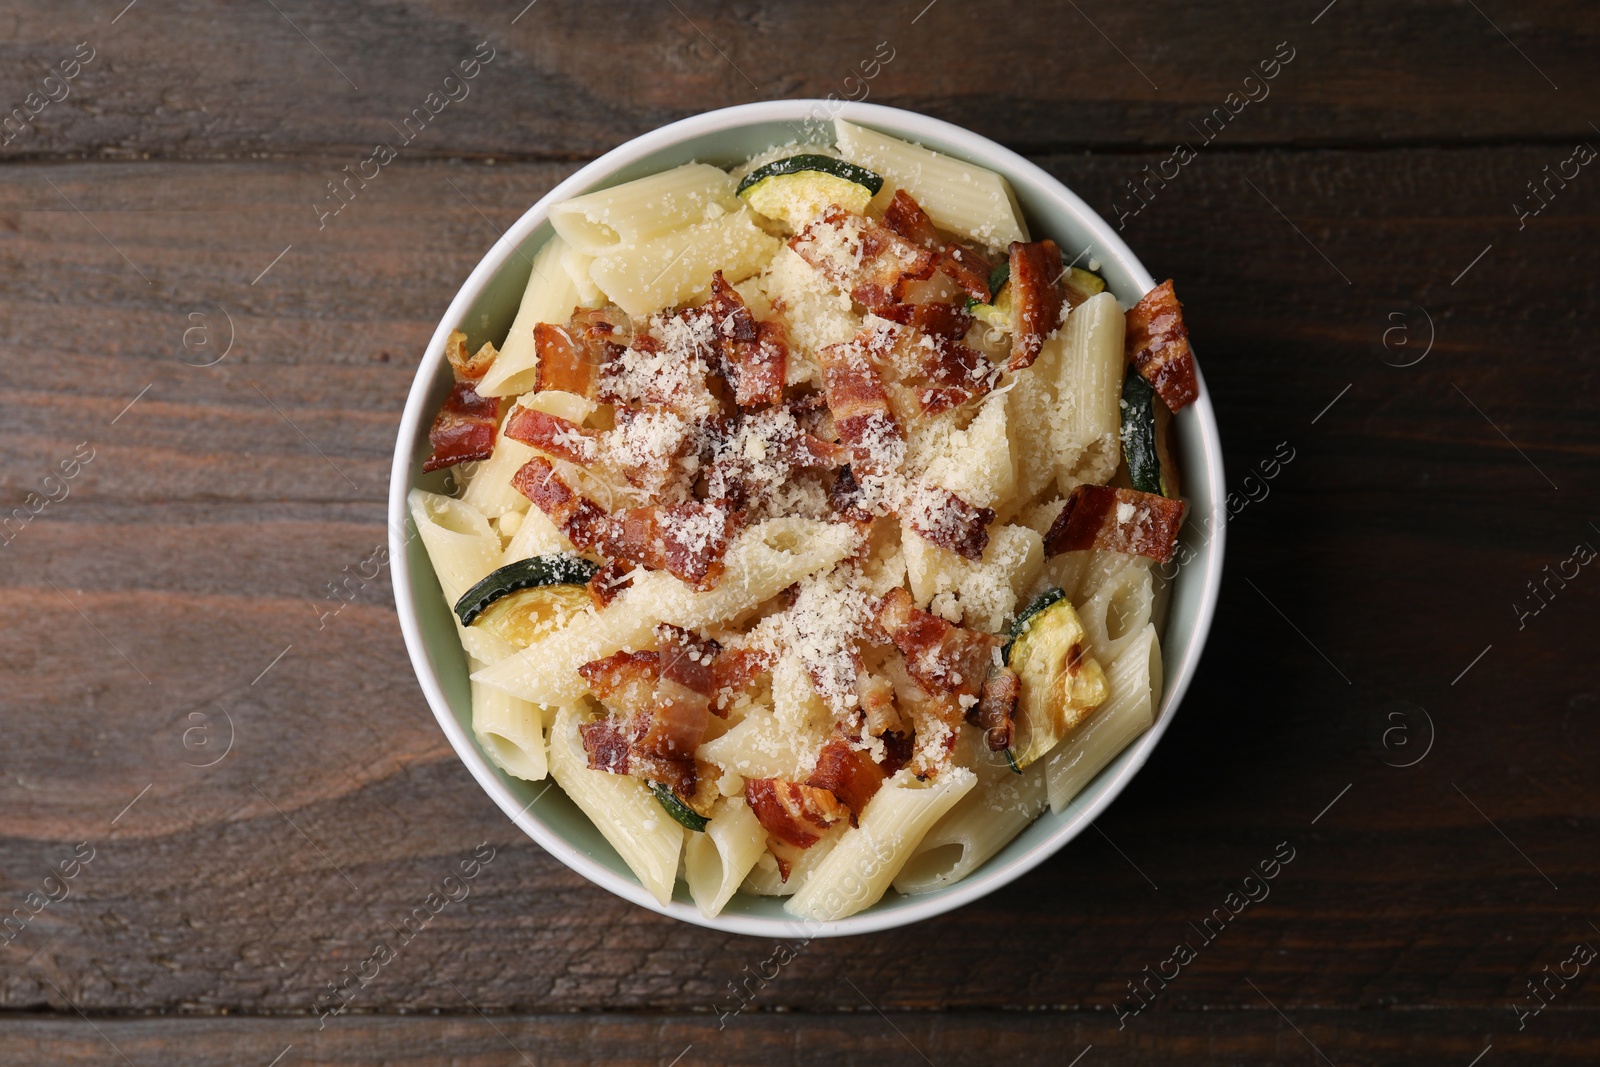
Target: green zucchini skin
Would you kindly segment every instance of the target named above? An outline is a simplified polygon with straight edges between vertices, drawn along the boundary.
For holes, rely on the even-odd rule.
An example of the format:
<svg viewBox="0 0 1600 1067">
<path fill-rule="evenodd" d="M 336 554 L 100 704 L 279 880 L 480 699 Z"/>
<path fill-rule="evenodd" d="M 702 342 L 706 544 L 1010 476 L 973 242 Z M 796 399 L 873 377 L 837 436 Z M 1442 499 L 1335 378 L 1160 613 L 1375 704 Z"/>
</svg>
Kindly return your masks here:
<svg viewBox="0 0 1600 1067">
<path fill-rule="evenodd" d="M 1154 392 L 1150 384 L 1130 365 L 1127 372 L 1122 393 L 1121 415 L 1122 445 L 1132 488 L 1137 491 L 1166 496 L 1156 441 Z"/>
<path fill-rule="evenodd" d="M 1002 649 L 1002 661 L 1009 665 L 1012 647 L 1018 638 L 1027 632 L 1033 618 L 1044 610 L 1065 598 L 1064 589 L 1052 588 L 1042 593 L 1027 605 L 1018 615 L 1009 628 L 1006 641 Z"/>
<path fill-rule="evenodd" d="M 457 602 L 454 609 L 463 626 L 468 626 L 491 605 L 505 596 L 525 589 L 548 585 L 569 584 L 584 585 L 599 569 L 599 565 L 583 558 L 563 555 L 548 555 L 517 561 L 497 569 L 469 589 Z"/>
<path fill-rule="evenodd" d="M 690 809 L 669 787 L 659 782 L 648 781 L 648 787 L 663 809 L 677 822 L 693 832 L 703 832 L 710 820 Z"/>
<path fill-rule="evenodd" d="M 990 300 L 991 304 L 998 296 L 1001 289 L 1008 283 L 1010 274 L 1010 264 L 1009 259 L 1003 259 L 991 269 L 988 281 L 991 296 Z"/>
<path fill-rule="evenodd" d="M 736 192 L 742 194 L 751 187 L 767 178 L 798 173 L 805 171 L 816 171 L 837 177 L 869 189 L 874 196 L 882 189 L 884 180 L 881 176 L 855 164 L 832 157 L 816 154 L 799 154 L 774 161 L 757 168 L 745 176 L 738 185 Z"/>
</svg>

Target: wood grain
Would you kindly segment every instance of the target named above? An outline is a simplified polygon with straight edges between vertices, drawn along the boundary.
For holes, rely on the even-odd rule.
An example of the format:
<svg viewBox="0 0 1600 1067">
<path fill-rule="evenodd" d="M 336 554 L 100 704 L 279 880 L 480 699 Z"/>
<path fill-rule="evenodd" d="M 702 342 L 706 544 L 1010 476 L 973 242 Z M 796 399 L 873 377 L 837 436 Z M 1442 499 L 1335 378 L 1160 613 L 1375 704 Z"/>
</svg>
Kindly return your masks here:
<svg viewBox="0 0 1600 1067">
<path fill-rule="evenodd" d="M 1529 594 L 1581 541 L 1598 546 L 1600 184 L 1586 171 L 1524 221 L 1512 205 L 1589 130 L 1597 26 L 1586 4 L 1314 3 L 1240 15 L 1228 4 L 988 5 L 981 23 L 963 5 L 539 4 L 221 8 L 183 3 L 8 9 L 0 88 L 15 103 L 80 40 L 99 50 L 67 97 L 0 153 L 0 848 L 0 915 L 23 904 L 81 841 L 95 856 L 0 952 L 0 1067 L 33 1062 L 226 1063 L 344 1063 L 940 1063 L 1111 1063 L 1474 1063 L 1589 1063 L 1600 1043 L 1600 1005 L 1585 973 L 1519 1031 L 1528 982 L 1599 936 L 1594 641 L 1600 584 L 1592 572 Z M 423 346 L 456 288 L 503 228 L 580 162 L 668 119 L 745 100 L 831 91 L 885 39 L 896 49 L 870 96 L 961 123 L 1028 152 L 1112 221 L 1157 277 L 1175 277 L 1218 412 L 1234 505 L 1222 602 L 1201 670 L 1161 748 L 1096 827 L 1006 890 L 911 930 L 805 944 L 775 978 L 755 982 L 776 943 L 692 929 L 617 900 L 572 874 L 515 831 L 458 764 L 422 700 L 403 647 L 384 570 L 339 610 L 328 590 L 382 545 L 387 474 L 400 410 Z M 497 58 L 354 203 L 318 229 L 324 185 L 485 38 Z M 477 843 L 498 849 L 482 874 L 319 1032 L 315 998 L 370 956 Z M 1271 89 L 1177 175 L 1129 193 L 1283 39 L 1298 51 Z M 1269 892 L 1209 941 L 1196 929 L 1282 841 L 1296 854 Z M 26 525 L 2 521 L 81 447 L 95 457 Z M 1131 992 L 1186 939 L 1199 954 L 1136 1016 Z M 751 1004 L 718 1031 L 745 980 Z M 1050 62 L 1018 62 L 1024 40 Z"/>
<path fill-rule="evenodd" d="M 405 152 L 422 156 L 512 159 L 586 159 L 675 118 L 754 100 L 833 94 L 927 111 L 1032 152 L 1086 146 L 1172 146 L 1235 93 L 1267 91 L 1243 82 L 1286 41 L 1295 59 L 1268 85 L 1269 97 L 1244 109 L 1219 142 L 1235 147 L 1290 143 L 1319 145 L 1588 138 L 1599 74 L 1592 61 L 1600 33 L 1585 0 L 1550 0 L 1535 7 L 1414 0 L 1398 6 L 1370 0 L 1291 4 L 1241 11 L 1223 0 L 1070 7 L 1006 0 L 975 8 L 953 2 L 764 4 L 733 2 L 587 4 L 564 0 L 486 5 L 452 2 L 217 7 L 199 0 L 135 6 L 112 25 L 115 4 L 17 5 L 1 54 L 5 106 L 20 104 L 81 41 L 97 50 L 64 99 L 43 109 L 29 133 L 0 151 L 0 158 L 269 158 L 310 155 L 351 167 L 391 134 L 485 40 L 496 54 L 459 103 L 448 104 Z M 860 64 L 893 55 L 863 84 Z"/>
<path fill-rule="evenodd" d="M 1285 1019 L 1258 999 L 1259 1010 L 1161 1014 L 1135 1029 L 1119 1031 L 1111 1019 L 1091 1013 L 1014 1013 L 878 1014 L 857 996 L 855 1011 L 817 1016 L 752 1013 L 728 1018 L 721 1030 L 715 1016 L 480 1016 L 469 1012 L 452 1018 L 349 1017 L 321 1029 L 301 1021 L 235 1018 L 103 1020 L 98 1033 L 79 1023 L 0 1021 L 0 1067 L 29 1067 L 40 1062 L 90 1062 L 159 1067 L 179 1048 L 185 1063 L 201 1067 L 267 1063 L 282 1054 L 282 1063 L 316 1067 L 377 1063 L 415 1067 L 511 1067 L 599 1063 L 636 1067 L 716 1063 L 768 1067 L 832 1067 L 836 1065 L 985 1065 L 1000 1062 L 1063 1065 L 1141 1065 L 1155 1063 L 1256 1067 L 1336 1064 L 1357 1067 L 1432 1059 L 1466 1064 L 1492 1046 L 1488 1059 L 1515 1067 L 1558 1067 L 1589 1063 L 1600 1032 L 1591 1013 L 1553 1012 L 1519 1034 L 1484 1037 L 1501 1026 L 1493 1012 L 1394 1012 L 1379 1032 L 1365 1013 L 1310 1008 Z"/>
<path fill-rule="evenodd" d="M 334 233 L 283 221 L 310 177 L 295 164 L 32 166 L 4 186 L 7 380 L 0 394 L 7 504 L 84 439 L 98 450 L 71 490 L 0 550 L 0 598 L 27 624 L 0 636 L 0 719 L 11 724 L 0 787 L 4 891 L 20 901 L 80 839 L 99 849 L 67 900 L 46 909 L 4 954 L 0 1003 L 17 1010 L 151 1011 L 310 1013 L 317 993 L 364 958 L 478 840 L 501 849 L 469 900 L 420 935 L 351 1010 L 461 1012 L 459 990 L 486 1011 L 713 1011 L 774 946 L 660 919 L 591 887 L 518 836 L 454 760 L 415 688 L 382 576 L 332 619 L 325 587 L 382 542 L 382 485 L 402 396 L 435 315 L 500 227 L 567 170 L 560 166 L 403 165 Z M 1521 233 L 1494 213 L 1502 189 L 1548 154 L 1536 148 L 1205 156 L 1127 229 L 1156 272 L 1178 277 L 1223 426 L 1231 485 L 1286 440 L 1296 456 L 1234 522 L 1225 597 L 1204 666 L 1167 741 L 1095 831 L 1013 886 L 950 916 L 905 931 L 810 945 L 756 1003 L 812 1011 L 854 1010 L 859 986 L 884 1010 L 1113 1007 L 1154 967 L 1283 840 L 1297 851 L 1282 877 L 1160 995 L 1160 1009 L 1257 1008 L 1252 980 L 1284 1010 L 1437 1008 L 1507 1020 L 1527 978 L 1592 934 L 1583 917 L 1600 887 L 1588 858 L 1598 790 L 1579 757 L 1597 744 L 1592 673 L 1577 672 L 1600 606 L 1600 584 L 1576 581 L 1520 632 L 1509 602 L 1585 533 L 1594 486 L 1594 364 L 1571 364 L 1596 319 L 1593 295 L 1565 281 L 1596 270 L 1594 196 L 1585 190 Z M 188 310 L 221 304 L 239 327 L 235 352 L 211 369 L 180 363 Z M 1088 155 L 1043 160 L 1094 204 L 1151 156 Z M 1439 327 L 1434 352 L 1407 370 L 1383 363 L 1389 311 L 1422 307 Z M 1388 712 L 1402 699 L 1429 710 L 1437 742 L 1415 768 L 1426 724 L 1410 709 L 1413 748 L 1401 750 Z M 238 740 L 217 767 L 184 731 L 206 725 L 219 745 L 229 716 Z M 1491 239 L 1497 248 L 1454 288 L 1449 281 Z M 1454 387 L 1459 385 L 1527 455 L 1519 455 Z M 1562 1009 L 1590 1011 L 1595 994 L 1578 986 Z M 248 280 L 289 242 L 296 246 L 254 287 Z M 1195 240 L 1193 217 L 1230 219 Z M 48 178 L 96 222 L 62 208 Z M 198 242 L 197 216 L 229 241 Z M 1294 226 L 1352 277 L 1348 286 Z"/>
</svg>

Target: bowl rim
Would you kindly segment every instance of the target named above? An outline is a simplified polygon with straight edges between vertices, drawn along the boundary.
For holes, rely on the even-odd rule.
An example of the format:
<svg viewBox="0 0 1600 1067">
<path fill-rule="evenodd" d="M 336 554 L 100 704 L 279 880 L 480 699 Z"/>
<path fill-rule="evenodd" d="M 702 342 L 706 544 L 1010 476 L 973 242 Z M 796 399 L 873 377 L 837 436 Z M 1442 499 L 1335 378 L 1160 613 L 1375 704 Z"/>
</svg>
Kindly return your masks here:
<svg viewBox="0 0 1600 1067">
<path fill-rule="evenodd" d="M 429 706 L 459 759 L 513 823 L 559 861 L 594 884 L 648 910 L 710 929 L 756 936 L 843 936 L 891 929 L 952 911 L 1010 883 L 1064 848 L 1108 807 L 1142 768 L 1173 719 L 1201 660 L 1219 598 L 1226 536 L 1225 482 L 1219 431 L 1202 373 L 1193 409 L 1202 446 L 1197 462 L 1212 489 L 1211 531 L 1200 573 L 1187 579 L 1203 584 L 1191 639 L 1181 660 L 1166 672 L 1164 695 L 1154 724 L 1124 751 L 1127 761 L 1086 806 L 1068 806 L 1073 815 L 1029 850 L 1002 864 L 992 858 L 961 881 L 888 910 L 871 908 L 845 919 L 826 921 L 729 914 L 705 917 L 695 905 L 674 900 L 663 906 L 635 879 L 614 873 L 544 824 L 524 805 L 512 794 L 453 712 L 422 633 L 407 561 L 409 518 L 406 499 L 411 486 L 414 446 L 432 421 L 426 400 L 443 361 L 445 341 L 483 290 L 548 216 L 549 207 L 584 191 L 640 159 L 695 137 L 757 124 L 805 122 L 824 115 L 879 128 L 898 137 L 956 145 L 958 156 L 983 160 L 1010 181 L 1021 175 L 1060 203 L 1091 234 L 1095 256 L 1117 261 L 1144 292 L 1155 286 L 1154 278 L 1100 214 L 1048 172 L 1012 150 L 960 126 L 912 111 L 875 104 L 796 98 L 743 104 L 686 117 L 627 141 L 577 170 L 529 208 L 490 248 L 454 296 L 431 337 L 408 394 L 396 440 L 387 513 L 390 566 L 396 609 L 410 660 Z"/>
</svg>

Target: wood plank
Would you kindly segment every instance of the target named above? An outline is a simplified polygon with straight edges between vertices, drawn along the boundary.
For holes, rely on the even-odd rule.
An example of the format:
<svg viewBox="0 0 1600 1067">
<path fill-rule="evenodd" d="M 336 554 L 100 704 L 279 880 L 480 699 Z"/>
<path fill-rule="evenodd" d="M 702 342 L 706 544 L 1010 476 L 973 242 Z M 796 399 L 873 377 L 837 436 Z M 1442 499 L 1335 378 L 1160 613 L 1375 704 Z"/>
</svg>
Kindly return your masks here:
<svg viewBox="0 0 1600 1067">
<path fill-rule="evenodd" d="M 355 1016 L 331 1021 L 324 1030 L 300 1020 L 217 1018 L 100 1019 L 94 1030 L 80 1022 L 8 1019 L 0 1023 L 0 1067 L 26 1067 L 45 1062 L 121 1063 L 141 1067 L 165 1065 L 179 1048 L 185 1064 L 202 1067 L 242 1064 L 305 1067 L 379 1063 L 423 1067 L 488 1067 L 604 1063 L 625 1067 L 667 1067 L 711 1063 L 768 1067 L 829 1067 L 859 1064 L 987 1065 L 995 1062 L 1116 1065 L 1175 1063 L 1254 1067 L 1338 1064 L 1348 1067 L 1426 1060 L 1466 1065 L 1490 1047 L 1485 1063 L 1550 1067 L 1591 1063 L 1600 1041 L 1600 1019 L 1595 1011 L 1549 1011 L 1521 1033 L 1506 1033 L 1501 1012 L 1335 1011 L 1303 1008 L 1284 1019 L 1258 1000 L 1259 1011 L 1155 1014 L 1122 1032 L 1104 1013 L 875 1013 L 857 996 L 857 1011 L 819 1016 L 752 1013 L 727 1018 L 721 1030 L 714 1015 L 627 1017 L 586 1015 L 411 1017 Z"/>
<path fill-rule="evenodd" d="M 352 1010 L 460 1011 L 447 979 L 486 1011 L 711 1011 L 774 946 L 662 920 L 596 890 L 520 838 L 454 761 L 416 689 L 381 577 L 323 626 L 325 587 L 380 543 L 388 450 L 419 351 L 459 282 L 502 227 L 571 166 L 402 164 L 320 235 L 306 204 L 319 172 L 303 165 L 146 163 L 10 167 L 0 189 L 0 502 L 11 508 L 83 440 L 98 450 L 65 498 L 0 547 L 0 599 L 19 625 L 0 630 L 0 892 L 16 906 L 80 840 L 99 850 L 67 899 L 44 909 L 0 956 L 0 1007 L 66 1011 L 53 983 L 87 1011 L 307 1012 L 324 985 L 364 959 L 479 840 L 502 850 L 469 900 L 438 917 Z M 1526 980 L 1589 936 L 1579 904 L 1600 892 L 1587 847 L 1600 790 L 1580 759 L 1599 741 L 1585 662 L 1600 607 L 1600 583 L 1578 578 L 1520 631 L 1510 602 L 1586 533 L 1596 481 L 1597 364 L 1582 360 L 1598 319 L 1595 192 L 1578 182 L 1521 231 L 1506 202 L 1553 154 L 1540 147 L 1202 155 L 1128 223 L 1127 236 L 1159 275 L 1177 277 L 1222 422 L 1232 485 L 1285 440 L 1297 456 L 1234 523 L 1224 603 L 1198 681 L 1160 751 L 1099 827 L 1015 885 L 957 913 L 905 931 L 812 945 L 756 1003 L 826 1012 L 860 1008 L 852 981 L 883 1009 L 1090 1006 L 1103 1018 L 1283 840 L 1298 851 L 1268 899 L 1228 925 L 1149 1011 L 1259 1007 L 1248 977 L 1289 1014 L 1334 1007 L 1328 1041 L 1380 1006 L 1494 1009 L 1459 1052 L 1504 1029 Z M 1043 162 L 1098 206 L 1160 154 L 1050 156 Z M 238 347 L 216 368 L 185 367 L 182 332 L 221 304 L 235 316 Z M 1411 369 L 1385 365 L 1389 313 L 1424 308 L 1439 329 L 1433 353 Z M 1438 740 L 1416 768 L 1394 740 L 1391 700 L 1426 706 Z M 208 770 L 184 732 L 225 710 L 238 730 L 233 752 Z M 1237 1056 L 1303 1055 L 1274 1014 Z M 1175 1046 L 1219 1057 L 1247 1011 Z M 811 1048 L 783 1019 L 755 1057 Z M 103 236 L 65 205 L 46 177 L 89 215 Z"/>
<path fill-rule="evenodd" d="M 95 51 L 62 100 L 44 106 L 0 158 L 318 158 L 327 179 L 367 157 L 380 139 L 415 157 L 562 159 L 590 157 L 675 118 L 753 100 L 835 94 L 926 111 L 1035 152 L 1075 146 L 1165 146 L 1191 138 L 1215 108 L 1243 109 L 1218 142 L 1234 145 L 1590 139 L 1600 31 L 1585 0 L 1553 0 L 1520 6 L 1418 0 L 1399 9 L 1371 0 L 1296 4 L 1252 11 L 1246 20 L 1224 0 L 1103 6 L 1090 12 L 1004 0 L 984 7 L 983 32 L 971 33 L 972 12 L 950 3 L 747 5 L 732 2 L 498 5 L 491 10 L 459 0 L 322 11 L 302 2 L 219 11 L 198 2 L 139 6 L 120 16 L 104 5 L 76 2 L 18 10 L 0 51 L 4 107 L 21 107 L 81 42 Z M 464 87 L 443 81 L 483 41 L 495 50 L 493 62 Z M 1244 82 L 1280 50 L 1294 60 L 1268 85 Z M 1264 99 L 1249 106 L 1227 97 L 1249 91 Z M 1019 62 L 1018 41 L 1039 58 Z"/>
</svg>

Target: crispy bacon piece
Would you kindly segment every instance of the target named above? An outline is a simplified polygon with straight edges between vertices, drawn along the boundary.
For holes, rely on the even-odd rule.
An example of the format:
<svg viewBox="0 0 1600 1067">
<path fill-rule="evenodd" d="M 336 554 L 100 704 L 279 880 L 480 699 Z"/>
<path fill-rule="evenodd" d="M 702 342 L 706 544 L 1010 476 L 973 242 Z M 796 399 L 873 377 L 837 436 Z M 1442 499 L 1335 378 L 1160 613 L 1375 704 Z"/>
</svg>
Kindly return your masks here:
<svg viewBox="0 0 1600 1067">
<path fill-rule="evenodd" d="M 735 530 L 737 515 L 717 502 L 649 505 L 624 510 L 605 519 L 596 545 L 607 557 L 623 559 L 652 570 L 665 570 L 681 580 L 702 590 L 714 587 L 724 568 L 723 558 Z"/>
<path fill-rule="evenodd" d="M 544 512 L 575 547 L 587 550 L 600 547 L 611 521 L 602 507 L 576 491 L 557 473 L 551 463 L 542 457 L 535 456 L 520 468 L 512 478 L 512 485 Z"/>
<path fill-rule="evenodd" d="M 992 665 L 981 691 L 978 704 L 969 710 L 969 720 L 984 731 L 985 742 L 989 750 L 998 752 L 1009 748 L 1013 740 L 1015 725 L 1014 714 L 1020 695 L 1020 676 L 1008 667 Z"/>
<path fill-rule="evenodd" d="M 914 496 L 907 512 L 912 529 L 926 540 L 974 562 L 981 560 L 989 539 L 988 528 L 997 515 L 993 509 L 971 505 L 954 493 L 935 485 L 921 486 Z"/>
<path fill-rule="evenodd" d="M 498 423 L 499 401 L 493 397 L 479 397 L 471 380 L 462 380 L 455 383 L 436 416 L 429 433 L 432 452 L 423 465 L 424 472 L 442 469 L 462 462 L 484 460 L 492 456 Z"/>
<path fill-rule="evenodd" d="M 933 274 L 938 259 L 934 252 L 911 243 L 880 223 L 835 207 L 810 223 L 788 243 L 793 250 L 858 303 L 873 309 L 893 304 L 900 300 L 907 282 L 926 279 Z"/>
<path fill-rule="evenodd" d="M 936 615 L 916 608 L 910 591 L 896 587 L 881 599 L 876 616 L 877 624 L 904 657 L 907 671 L 916 682 L 933 697 L 979 696 L 993 658 L 993 650 L 1002 644 L 998 637 L 954 625 Z"/>
<path fill-rule="evenodd" d="M 721 350 L 725 372 L 734 389 L 736 403 L 741 409 L 778 404 L 782 399 L 786 374 L 788 351 L 784 328 L 775 321 L 756 321 L 740 296 L 724 278 L 720 270 L 713 275 L 710 307 L 714 317 L 716 337 Z"/>
<path fill-rule="evenodd" d="M 1016 371 L 1031 365 L 1039 354 L 1044 338 L 1059 326 L 1064 297 L 1058 280 L 1062 272 L 1061 254 L 1055 242 L 1047 239 L 1030 243 L 1013 242 L 1009 247 L 1010 267 L 1010 285 L 1016 324 L 1011 355 L 1006 370 Z"/>
<path fill-rule="evenodd" d="M 606 608 L 612 600 L 631 584 L 633 566 L 625 561 L 613 560 L 603 565 L 590 579 L 585 585 L 591 600 L 597 610 Z"/>
<path fill-rule="evenodd" d="M 829 740 L 822 748 L 812 774 L 805 785 L 828 791 L 849 810 L 851 824 L 856 826 L 859 816 L 885 779 L 884 771 L 863 752 L 853 749 L 844 738 L 836 737 Z"/>
<path fill-rule="evenodd" d="M 969 297 L 982 303 L 988 303 L 993 299 L 988 282 L 991 266 L 987 259 L 974 250 L 952 242 L 944 249 L 940 262 L 940 269 L 955 281 Z"/>
<path fill-rule="evenodd" d="M 800 849 L 810 848 L 832 825 L 850 816 L 850 812 L 829 790 L 775 778 L 753 778 L 745 782 L 745 798 L 763 827 L 777 840 Z"/>
<path fill-rule="evenodd" d="M 466 334 L 460 331 L 453 331 L 448 338 L 445 349 L 446 358 L 452 368 L 456 381 L 478 381 L 485 375 L 492 365 L 498 354 L 493 344 L 486 341 L 476 353 L 469 356 L 466 350 Z"/>
<path fill-rule="evenodd" d="M 741 646 L 735 646 L 723 650 L 716 658 L 712 665 L 713 694 L 711 704 L 712 712 L 725 719 L 727 715 L 727 705 L 734 696 L 748 688 L 756 679 L 769 670 L 777 658 L 773 650 Z"/>
<path fill-rule="evenodd" d="M 865 333 L 852 341 L 825 347 L 817 353 L 822 366 L 825 398 L 841 441 L 850 449 L 853 464 L 864 474 L 879 474 L 899 466 L 903 456 L 904 440 L 891 409 L 887 392 L 879 374 L 868 354 L 874 341 L 870 334 Z"/>
<path fill-rule="evenodd" d="M 840 468 L 833 483 L 829 486 L 829 502 L 836 513 L 844 520 L 857 523 L 870 523 L 873 518 L 869 505 L 849 466 Z"/>
<path fill-rule="evenodd" d="M 539 323 L 534 327 L 535 349 L 537 360 L 536 391 L 561 390 L 593 399 L 595 395 L 599 374 L 599 365 L 591 358 L 589 348 L 570 326 Z"/>
<path fill-rule="evenodd" d="M 564 418 L 526 407 L 517 407 L 507 419 L 504 431 L 505 436 L 533 446 L 546 453 L 587 467 L 598 458 L 598 442 L 596 433 Z"/>
<path fill-rule="evenodd" d="M 879 764 L 887 776 L 892 776 L 911 761 L 914 750 L 914 739 L 912 735 L 900 732 L 890 732 L 881 735 L 886 751 L 885 759 Z"/>
<path fill-rule="evenodd" d="M 982 303 L 988 303 L 992 297 L 987 283 L 991 265 L 976 251 L 953 242 L 947 243 L 942 240 L 931 220 L 911 196 L 900 188 L 885 211 L 884 222 L 895 233 L 912 243 L 939 253 L 938 266 L 970 296 Z"/>
<path fill-rule="evenodd" d="M 1095 549 L 1140 554 L 1164 563 L 1172 559 L 1186 506 L 1184 502 L 1134 490 L 1080 483 L 1073 491 L 1043 540 L 1047 556 L 1069 551 Z"/>
<path fill-rule="evenodd" d="M 1126 349 L 1130 362 L 1150 384 L 1169 409 L 1175 412 L 1193 402 L 1199 394 L 1193 355 L 1179 302 L 1170 279 L 1150 291 L 1126 313 Z"/>
<path fill-rule="evenodd" d="M 581 742 L 588 757 L 588 764 L 591 769 L 624 775 L 628 774 L 630 765 L 629 752 L 630 744 L 625 732 L 623 720 L 608 717 L 579 725 Z"/>
</svg>

